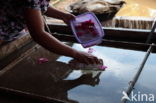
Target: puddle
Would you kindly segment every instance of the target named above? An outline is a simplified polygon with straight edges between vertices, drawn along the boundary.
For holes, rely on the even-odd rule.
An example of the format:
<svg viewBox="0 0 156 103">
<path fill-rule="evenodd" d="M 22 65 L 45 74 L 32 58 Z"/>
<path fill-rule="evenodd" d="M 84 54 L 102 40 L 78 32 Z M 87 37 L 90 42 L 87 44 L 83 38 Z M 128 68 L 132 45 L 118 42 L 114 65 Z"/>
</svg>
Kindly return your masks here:
<svg viewBox="0 0 156 103">
<path fill-rule="evenodd" d="M 95 52 L 93 54 L 103 59 L 105 64 L 108 68 L 104 71 L 79 70 L 72 70 L 75 68 L 70 68 L 67 64 L 72 58 L 56 55 L 47 51 L 41 47 L 37 48 L 34 52 L 24 59 L 10 70 L 4 74 L 0 78 L 1 86 L 28 92 L 33 93 L 40 95 L 52 97 L 72 103 L 105 103 L 103 102 L 112 103 L 119 103 L 122 96 L 122 91 L 127 89 L 128 83 L 133 77 L 136 72 L 138 67 L 142 60 L 145 54 L 145 52 L 134 51 L 107 47 L 94 46 Z M 37 64 L 37 59 L 41 57 L 48 58 L 49 62 L 41 64 Z M 80 45 L 76 44 L 70 44 L 75 48 L 80 50 L 85 51 Z"/>
</svg>

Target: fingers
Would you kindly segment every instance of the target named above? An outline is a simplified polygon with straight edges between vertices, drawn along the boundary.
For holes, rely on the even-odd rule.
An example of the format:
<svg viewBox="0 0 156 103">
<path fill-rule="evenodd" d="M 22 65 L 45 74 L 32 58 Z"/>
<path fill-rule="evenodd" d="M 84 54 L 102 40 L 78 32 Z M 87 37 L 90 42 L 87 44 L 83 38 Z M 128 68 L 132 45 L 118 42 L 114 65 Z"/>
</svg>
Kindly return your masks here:
<svg viewBox="0 0 156 103">
<path fill-rule="evenodd" d="M 82 52 L 78 52 L 75 58 L 76 59 L 80 62 L 90 65 L 88 64 L 103 64 L 103 63 L 102 59 L 100 59 L 93 55 L 88 53 Z"/>
<path fill-rule="evenodd" d="M 96 64 L 100 64 L 100 62 L 98 58 L 96 57 L 94 57 L 95 63 Z"/>
<path fill-rule="evenodd" d="M 99 59 L 100 64 L 103 65 L 104 65 L 103 60 L 101 59 Z"/>
<path fill-rule="evenodd" d="M 95 56 L 90 56 L 86 59 L 88 59 L 89 64 L 103 64 L 103 63 L 102 59 L 99 59 Z"/>
<path fill-rule="evenodd" d="M 77 18 L 75 16 L 71 14 L 71 20 Z"/>
<path fill-rule="evenodd" d="M 88 60 L 90 59 L 85 59 L 85 64 L 89 65 L 90 64 L 92 63 Z"/>
<path fill-rule="evenodd" d="M 88 58 L 89 64 L 96 64 L 94 58 L 95 57 L 90 57 Z"/>
</svg>

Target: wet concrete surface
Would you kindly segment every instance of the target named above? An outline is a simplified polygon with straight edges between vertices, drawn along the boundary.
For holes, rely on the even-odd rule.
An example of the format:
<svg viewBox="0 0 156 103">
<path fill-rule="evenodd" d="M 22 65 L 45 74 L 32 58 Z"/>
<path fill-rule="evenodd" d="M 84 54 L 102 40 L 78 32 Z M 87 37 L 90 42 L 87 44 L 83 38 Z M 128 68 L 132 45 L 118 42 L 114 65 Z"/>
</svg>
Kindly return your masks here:
<svg viewBox="0 0 156 103">
<path fill-rule="evenodd" d="M 72 58 L 56 55 L 40 47 L 38 48 L 32 53 L 4 74 L 0 76 L 0 86 L 31 93 L 34 93 L 38 95 L 50 97 L 62 100 L 71 103 L 119 103 L 122 96 L 122 91 L 127 89 L 129 81 L 132 79 L 137 70 L 137 68 L 141 62 L 146 52 L 141 52 L 129 50 L 95 46 L 96 47 L 92 47 L 96 50 L 94 55 L 96 55 L 104 60 L 105 64 L 108 68 L 104 71 L 82 70 L 76 70 L 68 65 L 68 63 Z M 37 59 L 41 57 L 45 57 L 49 59 L 49 62 L 41 64 L 37 64 Z M 83 51 L 85 50 L 78 44 L 74 44 L 73 47 Z"/>
</svg>

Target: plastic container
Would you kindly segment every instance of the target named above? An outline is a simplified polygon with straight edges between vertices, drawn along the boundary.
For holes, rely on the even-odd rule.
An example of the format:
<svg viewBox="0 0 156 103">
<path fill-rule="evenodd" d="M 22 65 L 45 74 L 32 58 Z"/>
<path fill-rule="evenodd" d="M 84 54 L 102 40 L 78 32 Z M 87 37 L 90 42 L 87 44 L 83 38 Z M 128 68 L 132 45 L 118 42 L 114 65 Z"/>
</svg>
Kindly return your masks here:
<svg viewBox="0 0 156 103">
<path fill-rule="evenodd" d="M 103 35 L 104 37 L 104 32 L 102 28 L 101 24 L 95 15 L 92 12 L 89 12 L 76 16 L 75 20 L 72 20 L 70 23 L 73 33 L 75 36 L 79 43 L 81 43 L 84 48 L 90 47 L 94 45 L 100 44 L 102 41 Z"/>
</svg>

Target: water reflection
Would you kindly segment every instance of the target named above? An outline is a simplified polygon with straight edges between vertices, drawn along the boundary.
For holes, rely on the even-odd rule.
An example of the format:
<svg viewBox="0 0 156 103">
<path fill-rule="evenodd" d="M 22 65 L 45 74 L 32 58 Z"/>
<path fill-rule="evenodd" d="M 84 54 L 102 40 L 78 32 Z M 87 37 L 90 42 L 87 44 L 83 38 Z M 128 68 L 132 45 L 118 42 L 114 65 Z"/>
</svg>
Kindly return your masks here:
<svg viewBox="0 0 156 103">
<path fill-rule="evenodd" d="M 63 79 L 63 78 L 58 80 L 58 78 L 56 79 L 53 78 L 56 78 L 56 75 L 53 74 L 52 78 L 55 80 L 50 81 L 52 82 L 53 82 L 53 83 L 52 87 L 49 88 L 50 92 L 55 93 L 55 97 L 53 94 L 52 98 L 53 97 L 64 100 L 70 103 L 78 103 L 80 102 L 72 98 L 69 98 L 68 95 L 69 93 L 68 92 L 74 88 L 78 87 L 82 85 L 92 86 L 93 87 L 99 84 L 100 80 L 99 77 L 101 73 L 99 73 L 96 75 L 94 77 L 92 73 L 83 73 L 85 74 L 81 74 L 79 77 L 72 79 Z M 69 72 L 65 75 L 69 75 L 71 73 Z M 59 70 L 58 72 L 60 72 Z"/>
<path fill-rule="evenodd" d="M 136 72 L 141 60 L 142 60 L 145 53 L 136 51 L 104 47 L 95 46 L 94 48 L 95 50 L 94 55 L 98 56 L 104 60 L 105 64 L 109 68 L 104 71 L 81 70 L 75 70 L 68 65 L 68 63 L 72 58 L 61 56 L 56 55 L 47 51 L 42 48 L 38 48 L 26 58 L 23 60 L 9 71 L 4 74 L 0 77 L 0 82 L 1 82 L 0 86 L 4 86 L 10 88 L 26 91 L 37 94 L 51 97 L 67 101 L 71 103 L 105 103 L 103 102 L 111 103 L 115 103 L 120 102 L 122 95 L 122 91 L 128 88 L 128 83 L 132 78 Z M 41 57 L 45 57 L 49 59 L 49 62 L 40 65 L 36 63 L 37 59 Z M 74 44 L 72 47 L 84 51 L 87 49 L 83 49 L 79 44 Z"/>
<path fill-rule="evenodd" d="M 69 98 L 74 98 L 82 103 L 90 102 L 91 103 L 95 103 L 95 101 L 99 103 L 103 103 L 103 101 L 107 101 L 107 103 L 114 103 L 118 101 L 119 103 L 121 96 L 121 92 L 128 87 L 128 83 L 132 78 L 136 72 L 139 65 L 145 54 L 144 52 L 140 52 L 128 50 L 118 49 L 106 47 L 102 47 L 96 46 L 94 47 L 93 48 L 97 51 L 93 54 L 103 59 L 108 68 L 107 70 L 101 73 L 100 78 L 100 83 L 94 87 L 94 88 L 83 85 L 80 86 L 69 91 Z M 82 72 L 80 71 L 74 71 L 76 72 L 72 72 L 67 79 L 73 79 L 79 76 Z M 87 51 L 88 50 L 84 49 L 79 45 L 75 44 L 73 47 L 83 51 Z M 67 64 L 68 59 L 70 62 L 70 58 L 64 57 L 62 57 L 57 60 L 59 61 L 66 61 Z"/>
<path fill-rule="evenodd" d="M 29 92 L 34 93 L 41 95 L 48 96 L 66 101 L 72 103 L 79 103 L 76 101 L 68 98 L 68 94 L 67 92 L 72 89 L 81 85 L 86 85 L 93 86 L 93 87 L 99 83 L 100 81 L 99 77 L 101 73 L 102 72 L 95 72 L 97 73 L 85 71 L 79 75 L 79 77 L 70 80 L 64 79 L 68 77 L 68 76 L 73 70 L 65 63 L 57 61 L 54 61 L 60 56 L 56 55 L 55 55 L 39 47 L 39 48 L 35 49 L 37 50 L 28 56 L 30 57 L 28 57 L 23 60 L 10 71 L 9 71 L 1 76 L 0 79 L 1 83 L 0 86 L 4 86 L 10 88 L 16 89 Z M 49 62 L 44 64 L 37 64 L 37 59 L 41 57 L 45 57 L 49 59 Z"/>
<path fill-rule="evenodd" d="M 143 92 L 147 90 L 148 90 L 148 92 L 155 94 L 156 97 L 156 82 L 155 77 L 156 69 L 155 69 L 156 67 L 156 63 L 155 62 L 156 58 L 156 54 L 151 54 L 147 62 L 141 75 L 138 81 L 138 85 L 139 86 L 135 87 Z"/>
<path fill-rule="evenodd" d="M 136 98 L 136 100 L 142 99 L 144 101 L 141 101 L 142 103 L 147 102 L 151 102 L 147 100 L 149 100 L 149 97 L 152 97 L 148 94 L 150 94 L 154 95 L 154 101 L 150 103 L 155 103 L 156 99 L 156 83 L 155 76 L 156 68 L 155 70 L 156 66 L 155 62 L 156 58 L 156 54 L 152 54 L 148 57 L 150 58 L 148 59 L 146 64 L 138 80 L 138 81 L 135 86 L 132 92 L 133 92 L 133 94 L 137 96 L 135 96 Z M 129 100 L 127 103 L 134 103 L 138 102 L 134 100 L 130 102 Z M 145 98 L 144 96 L 144 98 L 140 96 L 143 94 L 147 95 L 146 96 Z M 131 93 L 130 97 L 132 97 L 132 93 Z"/>
<path fill-rule="evenodd" d="M 93 54 L 102 59 L 103 59 L 104 62 L 107 67 L 108 65 L 108 71 L 114 74 L 118 79 L 118 77 L 122 78 L 121 77 L 126 78 L 126 79 L 131 77 L 131 75 L 133 75 L 136 71 L 136 69 L 143 58 L 143 57 L 145 54 L 145 52 L 140 52 L 129 50 L 118 49 L 107 47 L 93 46 L 94 50 L 96 50 Z M 57 60 L 60 61 L 68 63 L 71 59 L 71 58 L 66 57 L 62 57 Z M 77 48 L 82 51 L 86 51 L 88 50 L 81 47 L 83 46 L 76 44 L 74 44 L 73 47 L 74 48 L 76 49 Z M 128 75 L 125 77 L 126 73 Z M 128 74 L 131 73 L 130 75 Z"/>
</svg>

